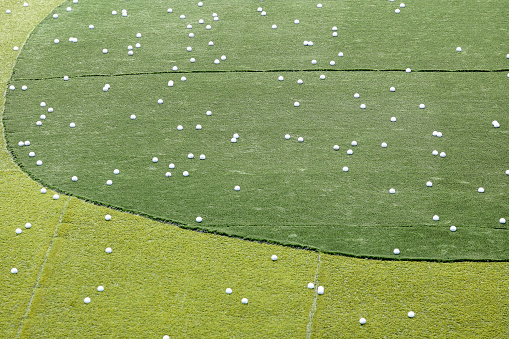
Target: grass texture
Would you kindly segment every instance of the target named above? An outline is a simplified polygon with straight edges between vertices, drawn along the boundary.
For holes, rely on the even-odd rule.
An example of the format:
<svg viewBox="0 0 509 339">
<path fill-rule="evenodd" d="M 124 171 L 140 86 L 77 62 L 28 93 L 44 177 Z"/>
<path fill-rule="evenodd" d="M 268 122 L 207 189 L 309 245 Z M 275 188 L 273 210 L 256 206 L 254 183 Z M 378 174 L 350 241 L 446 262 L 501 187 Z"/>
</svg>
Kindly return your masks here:
<svg viewBox="0 0 509 339">
<path fill-rule="evenodd" d="M 185 230 L 63 196 L 52 201 L 52 191 L 44 195 L 39 193 L 40 186 L 18 170 L 1 139 L 0 156 L 0 244 L 1 271 L 0 276 L 0 337 L 161 337 L 166 334 L 172 337 L 357 337 L 367 336 L 384 337 L 404 336 L 421 337 L 508 337 L 508 290 L 503 282 L 509 272 L 507 263 L 463 263 L 393 262 L 358 259 L 320 254 L 319 270 L 317 253 L 249 242 Z M 0 82 L 5 89 L 17 52 L 12 51 L 11 45 L 21 46 L 28 33 L 59 1 L 31 1 L 27 9 L 19 1 L 7 0 L 0 4 L 1 55 Z M 316 312 L 312 313 L 314 292 L 304 288 L 317 272 L 316 284 L 325 285 L 325 294 L 316 299 Z M 228 284 L 235 292 L 227 298 L 223 289 Z M 274 264 L 267 258 L 276 252 L 281 259 Z M 249 297 L 249 306 L 241 305 L 239 299 L 244 296 Z M 368 323 L 362 327 L 357 323 L 360 316 L 367 318 Z M 405 318 L 408 310 L 416 311 L 415 319 Z M 99 283 L 106 287 L 102 294 L 94 290 Z M 92 297 L 92 303 L 86 306 L 82 301 L 85 296 Z M 18 267 L 19 273 L 15 275 L 9 273 L 10 267 Z M 114 248 L 111 255 L 103 253 L 106 246 Z M 106 212 L 114 218 L 109 222 L 103 221 Z M 16 236 L 13 230 L 23 227 L 23 234 Z M 24 229 L 25 222 L 32 222 L 32 229 Z M 12 9 L 10 17 L 4 14 L 6 9 Z M 32 295 L 31 307 L 26 311 Z"/>
<path fill-rule="evenodd" d="M 351 255 L 391 258 L 394 246 L 404 249 L 399 258 L 450 260 L 506 260 L 509 254 L 507 228 L 498 221 L 507 215 L 509 178 L 505 173 L 509 148 L 507 136 L 509 121 L 501 112 L 507 103 L 508 80 L 503 72 L 340 72 L 331 70 L 365 68 L 392 70 L 400 67 L 383 59 L 371 60 L 372 52 L 361 49 L 354 54 L 371 61 L 370 67 L 344 56 L 351 66 L 326 66 L 330 70 L 317 72 L 311 64 L 301 65 L 300 58 L 327 61 L 336 42 L 352 41 L 348 34 L 351 19 L 341 22 L 329 13 L 346 10 L 347 1 L 330 3 L 339 8 L 309 8 L 310 2 L 268 4 L 266 18 L 249 6 L 215 5 L 226 13 L 216 22 L 212 20 L 212 9 L 190 5 L 168 14 L 161 1 L 145 6 L 141 1 L 126 2 L 128 17 L 110 14 L 116 4 L 101 2 L 92 16 L 93 1 L 81 3 L 70 12 L 63 11 L 67 3 L 55 10 L 59 18 L 47 17 L 35 31 L 18 60 L 11 84 L 19 90 L 9 91 L 4 119 L 9 148 L 24 171 L 45 185 L 80 198 L 178 224 L 224 234 Z M 473 26 L 487 23 L 491 62 L 475 61 L 484 70 L 497 70 L 499 58 L 507 66 L 507 60 L 499 56 L 498 31 L 501 22 L 481 17 Z M 416 69 L 429 69 L 434 58 L 419 59 L 426 49 L 437 50 L 436 35 L 426 29 L 419 33 L 429 38 L 418 48 L 405 44 L 402 51 L 416 57 Z M 476 68 L 465 63 L 477 60 L 469 52 L 483 48 L 464 45 L 464 52 L 438 50 L 435 55 L 452 63 L 448 70 Z M 366 12 L 381 19 L 362 18 L 370 27 L 400 18 L 394 13 L 382 13 L 388 4 L 383 2 Z M 229 49 L 239 42 L 264 54 L 277 50 L 276 60 L 249 52 L 239 56 Z M 402 16 L 425 22 L 426 7 L 408 5 Z M 282 45 L 299 42 L 298 49 L 285 56 L 285 48 L 268 48 L 270 42 Z M 415 34 L 412 29 L 394 33 L 403 42 Z M 338 24 L 341 37 L 332 38 L 330 26 Z M 266 25 L 273 9 L 273 22 L 280 24 L 276 30 Z M 292 23 L 298 12 L 307 13 L 298 25 Z M 302 47 L 301 40 L 314 38 L 316 45 Z M 127 45 L 143 44 L 128 57 Z M 43 101 L 56 110 L 52 114 L 38 105 Z M 217 65 L 212 62 L 224 52 L 228 59 Z M 444 159 L 431 154 L 433 148 L 448 154 Z M 18 140 L 31 140 L 30 147 L 17 147 Z M 309 25 L 310 17 L 323 19 L 316 27 Z M 229 141 L 234 132 L 241 136 L 235 145 Z M 35 126 L 42 113 L 47 116 L 42 126 Z M 449 226 L 459 226 L 459 233 L 449 234 Z M 431 135 L 434 130 L 444 131 L 442 139 Z M 495 130 L 490 123 L 497 119 L 502 127 Z M 66 41 L 68 35 L 79 38 L 79 43 Z M 172 65 L 183 65 L 178 72 L 170 72 Z M 108 93 L 100 90 L 106 83 L 112 85 Z M 388 42 L 381 40 L 376 45 L 386 49 Z M 253 35 L 261 38 L 251 41 L 242 40 Z M 460 11 L 458 17 L 467 20 L 468 15 Z M 196 64 L 188 61 L 190 56 L 198 58 Z M 427 180 L 435 182 L 432 188 L 426 187 Z M 478 187 L 485 187 L 486 193 L 477 193 Z M 382 142 L 388 142 L 388 149 L 380 148 Z M 206 154 L 204 162 L 197 159 L 200 154 Z M 43 160 L 44 166 L 36 166 L 37 159 Z M 28 151 L 35 151 L 36 157 L 28 157 Z M 255 72 L 244 72 L 246 64 Z M 349 167 L 349 173 L 342 172 L 343 165 Z M 214 46 L 208 46 L 208 40 L 216 40 Z M 294 137 L 285 141 L 286 132 Z M 205 16 L 204 25 L 196 22 Z M 433 222 L 433 214 L 442 218 Z M 195 160 L 186 159 L 193 152 Z M 112 174 L 117 167 L 122 174 Z M 63 74 L 72 78 L 64 82 Z M 345 154 L 350 147 L 354 155 Z M 359 146 L 349 145 L 355 139 Z"/>
</svg>

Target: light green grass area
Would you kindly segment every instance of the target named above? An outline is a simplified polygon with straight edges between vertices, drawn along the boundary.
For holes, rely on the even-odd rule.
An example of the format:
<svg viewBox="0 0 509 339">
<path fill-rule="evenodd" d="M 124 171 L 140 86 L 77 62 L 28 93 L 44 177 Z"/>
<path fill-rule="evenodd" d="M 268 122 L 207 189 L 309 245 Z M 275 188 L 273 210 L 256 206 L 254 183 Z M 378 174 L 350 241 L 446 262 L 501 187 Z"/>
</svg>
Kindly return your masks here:
<svg viewBox="0 0 509 339">
<path fill-rule="evenodd" d="M 149 337 L 162 338 L 166 333 L 172 337 L 249 337 L 258 338 L 289 337 L 306 338 L 315 292 L 304 287 L 314 279 L 318 253 L 250 242 L 190 231 L 101 207 L 61 195 L 59 200 L 53 200 L 51 190 L 45 195 L 38 193 L 41 186 L 30 179 L 16 167 L 1 138 L 0 155 L 0 288 L 0 338 L 55 337 Z M 325 286 L 325 294 L 316 298 L 316 308 L 309 334 L 311 338 L 404 336 L 423 337 L 508 337 L 507 280 L 508 263 L 462 263 L 446 264 L 366 260 L 321 254 L 316 284 Z M 22 44 L 30 31 L 59 1 L 32 1 L 26 10 L 20 1 L 7 0 L 0 3 L 0 87 L 5 88 L 16 54 L 10 46 Z M 45 265 L 41 266 L 56 228 L 56 233 Z M 417 312 L 414 320 L 405 317 L 409 309 Z M 228 284 L 235 292 L 228 297 L 223 291 Z M 366 317 L 368 322 L 363 328 L 358 324 L 359 317 Z M 281 258 L 274 264 L 269 258 L 274 252 Z M 34 296 L 28 314 L 24 317 L 32 292 Z M 248 306 L 239 303 L 243 296 L 250 298 Z M 109 245 L 114 252 L 107 256 L 103 249 Z M 20 270 L 16 276 L 8 272 L 13 266 Z M 105 286 L 104 293 L 95 292 L 98 284 Z M 91 305 L 82 304 L 86 295 L 92 299 Z M 14 230 L 19 227 L 23 229 L 22 235 L 15 235 Z M 106 213 L 113 217 L 110 222 L 103 221 Z M 24 229 L 25 221 L 33 224 L 30 230 Z M 4 14 L 9 7 L 13 12 L 10 17 Z"/>
</svg>

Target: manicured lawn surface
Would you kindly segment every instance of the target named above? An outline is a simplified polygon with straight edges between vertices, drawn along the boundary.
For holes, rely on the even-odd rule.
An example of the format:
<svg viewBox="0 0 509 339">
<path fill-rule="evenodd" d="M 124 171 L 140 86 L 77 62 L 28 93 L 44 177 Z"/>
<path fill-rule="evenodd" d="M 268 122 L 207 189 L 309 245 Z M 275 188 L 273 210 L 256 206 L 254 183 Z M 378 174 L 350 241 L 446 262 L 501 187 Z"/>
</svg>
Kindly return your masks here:
<svg viewBox="0 0 509 339">
<path fill-rule="evenodd" d="M 137 216 L 97 206 L 61 194 L 59 200 L 52 200 L 53 193 L 39 194 L 40 186 L 18 169 L 3 143 L 0 147 L 0 268 L 0 324 L 0 337 L 163 337 L 166 333 L 172 337 L 328 337 L 395 336 L 432 337 L 507 336 L 508 292 L 505 280 L 508 274 L 508 263 L 440 263 L 367 260 L 320 254 L 320 267 L 317 271 L 318 253 L 250 242 L 185 230 Z M 7 0 L 0 5 L 0 42 L 0 83 L 6 86 L 16 54 L 11 45 L 21 46 L 28 33 L 58 1 L 31 1 L 27 9 L 18 1 Z M 316 298 L 316 310 L 310 326 L 309 321 L 316 291 L 308 290 L 305 286 L 316 278 L 315 284 L 325 286 L 325 294 Z M 416 312 L 414 320 L 405 317 L 409 309 Z M 228 297 L 224 292 L 227 285 L 235 292 Z M 368 320 L 362 328 L 357 321 L 362 316 Z M 250 298 L 247 306 L 239 302 L 243 296 Z M 106 288 L 101 294 L 95 290 L 99 283 Z M 88 306 L 82 302 L 86 295 L 93 300 Z M 275 263 L 268 258 L 275 253 L 280 257 Z M 107 256 L 103 249 L 112 246 L 113 252 Z M 112 214 L 112 221 L 104 221 L 104 214 Z M 15 266 L 20 271 L 15 275 L 8 271 Z M 32 222 L 32 229 L 24 229 L 25 222 Z M 23 228 L 23 233 L 16 236 L 14 229 Z M 9 17 L 4 14 L 9 7 L 13 11 Z"/>
</svg>

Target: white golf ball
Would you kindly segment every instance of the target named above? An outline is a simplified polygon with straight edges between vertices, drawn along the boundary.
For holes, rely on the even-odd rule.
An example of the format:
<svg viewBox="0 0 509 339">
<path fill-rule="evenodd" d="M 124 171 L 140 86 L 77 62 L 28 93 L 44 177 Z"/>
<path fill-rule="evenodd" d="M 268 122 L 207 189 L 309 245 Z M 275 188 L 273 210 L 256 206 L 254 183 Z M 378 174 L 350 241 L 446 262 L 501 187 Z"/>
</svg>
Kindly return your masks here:
<svg viewBox="0 0 509 339">
<path fill-rule="evenodd" d="M 499 128 L 500 126 L 499 122 L 496 120 L 495 119 L 492 123 L 492 124 L 495 128 Z"/>
<path fill-rule="evenodd" d="M 506 219 L 504 218 L 500 218 L 499 221 L 500 224 L 505 224 L 506 223 Z"/>
<path fill-rule="evenodd" d="M 170 336 L 169 335 L 165 335 L 164 334 L 163 339 L 170 339 Z"/>
<path fill-rule="evenodd" d="M 40 105 L 40 107 L 45 107 L 46 105 L 46 103 L 45 102 L 41 102 Z"/>
<path fill-rule="evenodd" d="M 197 130 L 201 130 L 202 129 L 202 125 L 201 124 L 197 124 L 196 127 Z"/>
<path fill-rule="evenodd" d="M 272 27 L 272 29 L 277 29 L 277 25 L 273 24 Z"/>
<path fill-rule="evenodd" d="M 117 11 L 113 10 L 112 13 L 112 15 L 117 15 Z"/>
<path fill-rule="evenodd" d="M 284 79 L 284 77 L 282 76 L 278 76 L 278 80 L 281 81 L 285 80 Z"/>
<path fill-rule="evenodd" d="M 390 87 L 390 92 L 395 92 L 396 88 L 395 90 L 395 87 Z"/>
<path fill-rule="evenodd" d="M 438 215 L 434 215 L 433 218 L 434 221 L 439 221 L 439 219 L 440 219 Z"/>
<path fill-rule="evenodd" d="M 108 49 L 103 49 L 102 52 L 103 54 L 107 54 L 108 53 Z"/>
<path fill-rule="evenodd" d="M 208 44 L 208 46 L 214 46 L 214 42 L 213 41 L 209 41 Z"/>
<path fill-rule="evenodd" d="M 396 9 L 395 12 L 397 14 L 401 13 L 400 12 L 400 9 Z"/>
<path fill-rule="evenodd" d="M 276 261 L 278 259 L 277 255 L 272 255 L 271 258 L 272 261 Z"/>
<path fill-rule="evenodd" d="M 26 223 L 25 226 L 26 229 L 30 229 L 32 227 L 31 223 Z"/>
<path fill-rule="evenodd" d="M 37 121 L 36 124 L 38 126 L 42 126 L 42 121 Z"/>
<path fill-rule="evenodd" d="M 25 85 L 23 85 L 22 88 L 23 91 L 26 91 L 27 90 L 27 86 Z"/>
<path fill-rule="evenodd" d="M 291 138 L 290 134 L 286 134 L 285 137 L 286 140 L 289 140 Z"/>
<path fill-rule="evenodd" d="M 189 172 L 188 171 L 184 171 L 183 173 L 183 177 L 184 175 L 185 177 L 189 176 Z"/>
<path fill-rule="evenodd" d="M 455 232 L 457 230 L 456 226 L 450 226 L 450 230 L 451 232 Z"/>
<path fill-rule="evenodd" d="M 357 146 L 358 142 L 357 144 L 357 141 L 352 141 L 351 144 L 353 146 Z"/>
<path fill-rule="evenodd" d="M 74 182 L 78 181 L 78 177 L 76 176 L 72 176 L 71 180 Z"/>
<path fill-rule="evenodd" d="M 89 29 L 94 29 L 94 25 L 90 24 L 92 25 L 89 25 Z"/>
<path fill-rule="evenodd" d="M 317 63 L 317 60 L 314 59 L 310 62 L 314 65 L 318 64 Z"/>
<path fill-rule="evenodd" d="M 14 85 L 10 85 L 9 88 L 11 90 L 15 90 L 15 86 Z"/>
<path fill-rule="evenodd" d="M 181 14 L 183 15 L 180 15 L 180 19 L 185 19 L 185 15 Z"/>
<path fill-rule="evenodd" d="M 322 8 L 322 4 L 320 3 L 318 3 L 317 6 L 317 8 Z"/>
<path fill-rule="evenodd" d="M 243 303 L 241 304 L 248 304 L 248 299 L 246 298 L 242 298 L 241 302 Z"/>
<path fill-rule="evenodd" d="M 332 35 L 333 37 L 337 37 L 338 36 L 338 32 L 333 32 Z"/>
<path fill-rule="evenodd" d="M 297 82 L 299 84 L 303 84 L 303 80 L 302 79 L 298 79 Z"/>
<path fill-rule="evenodd" d="M 84 297 L 84 302 L 85 304 L 89 304 L 91 301 L 92 300 L 88 297 L 86 297 L 85 299 Z"/>
<path fill-rule="evenodd" d="M 227 60 L 226 59 L 226 55 L 223 55 L 219 58 L 223 61 Z"/>
<path fill-rule="evenodd" d="M 212 28 L 211 25 L 206 25 L 206 29 L 209 30 Z"/>
<path fill-rule="evenodd" d="M 201 154 L 199 158 L 201 160 L 205 160 L 206 158 L 207 157 L 203 154 Z"/>
<path fill-rule="evenodd" d="M 58 200 L 59 199 L 59 195 L 58 194 L 54 194 L 53 197 L 54 200 Z"/>
<path fill-rule="evenodd" d="M 72 122 L 71 124 L 70 122 L 70 127 L 73 128 L 77 127 L 76 126 L 76 124 Z"/>
<path fill-rule="evenodd" d="M 191 50 L 192 52 L 192 47 L 190 46 L 189 46 L 185 49 L 190 52 Z"/>
<path fill-rule="evenodd" d="M 232 294 L 232 289 L 231 288 L 227 288 L 225 292 L 227 293 L 225 294 Z"/>
<path fill-rule="evenodd" d="M 167 177 L 171 177 L 171 172 L 166 172 L 165 175 Z"/>
<path fill-rule="evenodd" d="M 98 286 L 97 289 L 97 291 L 101 292 L 104 291 L 104 287 L 102 286 Z"/>
<path fill-rule="evenodd" d="M 462 50 L 462 48 L 461 47 L 457 47 L 456 50 L 457 52 L 461 52 Z"/>
<path fill-rule="evenodd" d="M 319 295 L 323 295 L 324 293 L 324 288 L 323 286 L 319 286 L 317 290 L 317 292 Z"/>
<path fill-rule="evenodd" d="M 427 187 L 432 187 L 433 185 L 431 181 L 427 181 L 426 184 Z"/>
<path fill-rule="evenodd" d="M 13 274 L 17 274 L 18 272 L 17 268 L 12 268 L 10 272 Z"/>
<path fill-rule="evenodd" d="M 174 169 L 175 167 L 176 166 L 172 163 L 170 163 L 169 166 L 170 169 Z"/>
<path fill-rule="evenodd" d="M 366 324 L 366 319 L 364 318 L 360 318 L 359 323 L 362 325 Z"/>
<path fill-rule="evenodd" d="M 441 152 L 440 154 L 440 158 L 441 156 L 442 158 L 446 157 L 446 153 L 445 152 Z"/>
<path fill-rule="evenodd" d="M 198 217 L 200 216 L 196 217 L 196 222 L 201 223 L 203 219 L 201 218 L 203 217 Z"/>
<path fill-rule="evenodd" d="M 509 169 L 504 172 L 506 173 L 504 174 L 509 175 Z"/>
<path fill-rule="evenodd" d="M 296 101 L 295 103 L 294 101 L 294 107 L 299 107 L 300 105 L 300 103 Z"/>
<path fill-rule="evenodd" d="M 411 69 L 410 68 L 406 68 L 405 72 L 407 73 L 411 73 Z"/>
<path fill-rule="evenodd" d="M 134 114 L 133 113 L 130 117 L 131 120 L 135 120 L 136 119 L 136 115 Z"/>
<path fill-rule="evenodd" d="M 112 217 L 110 216 L 112 215 L 107 214 L 106 216 L 105 214 L 105 219 L 106 221 L 110 221 Z"/>
<path fill-rule="evenodd" d="M 172 69 L 173 71 L 177 71 L 178 69 L 178 67 L 177 66 L 173 66 Z"/>
<path fill-rule="evenodd" d="M 352 155 L 353 154 L 353 150 L 352 149 L 348 149 L 347 152 L 348 155 Z"/>
<path fill-rule="evenodd" d="M 173 12 L 172 8 L 168 8 L 167 11 L 168 13 L 172 13 Z"/>
<path fill-rule="evenodd" d="M 119 174 L 120 173 L 119 169 L 114 169 L 113 173 L 115 174 Z"/>
<path fill-rule="evenodd" d="M 140 43 L 136 43 L 135 46 L 137 48 L 141 48 L 141 44 Z"/>
<path fill-rule="evenodd" d="M 173 87 L 174 85 L 174 81 L 170 80 L 169 82 L 168 80 L 168 87 Z"/>
<path fill-rule="evenodd" d="M 157 163 L 158 162 L 158 158 L 157 157 L 153 157 L 152 160 L 152 162 Z"/>
<path fill-rule="evenodd" d="M 179 131 L 183 130 L 183 126 L 182 125 L 178 125 L 177 127 L 177 131 L 178 129 Z"/>
<path fill-rule="evenodd" d="M 382 148 L 387 148 L 387 143 L 383 142 L 381 145 Z"/>
<path fill-rule="evenodd" d="M 298 140 L 298 142 L 302 143 L 304 141 L 303 137 L 299 137 Z"/>
<path fill-rule="evenodd" d="M 342 168 L 343 172 L 348 172 L 349 170 L 350 169 L 346 166 L 345 166 Z"/>
<path fill-rule="evenodd" d="M 236 185 L 234 188 L 235 191 L 240 191 L 240 186 Z"/>
<path fill-rule="evenodd" d="M 262 11 L 261 14 L 261 16 L 266 16 L 266 12 L 264 11 Z"/>
<path fill-rule="evenodd" d="M 106 183 L 108 185 L 112 185 L 112 180 L 107 180 Z"/>
<path fill-rule="evenodd" d="M 239 134 L 238 133 L 234 133 L 233 135 L 233 139 L 234 138 L 238 139 L 239 138 Z"/>
<path fill-rule="evenodd" d="M 339 52 L 338 55 L 338 57 L 343 57 L 344 56 L 343 52 Z"/>
<path fill-rule="evenodd" d="M 137 33 L 136 36 L 137 38 L 141 38 L 142 36 L 142 34 L 141 33 Z"/>
<path fill-rule="evenodd" d="M 35 156 L 35 152 L 30 152 L 29 155 L 29 157 L 34 157 Z"/>
<path fill-rule="evenodd" d="M 331 60 L 333 61 L 330 61 L 330 65 L 333 66 L 335 65 L 335 61 Z"/>
<path fill-rule="evenodd" d="M 36 165 L 38 166 L 40 166 L 44 163 L 40 160 L 37 160 Z"/>
<path fill-rule="evenodd" d="M 18 143 L 18 147 L 19 145 L 20 147 L 25 145 L 26 144 L 22 141 L 19 141 Z"/>
<path fill-rule="evenodd" d="M 23 231 L 19 228 L 18 227 L 15 231 L 16 234 L 21 234 L 22 232 Z"/>
<path fill-rule="evenodd" d="M 50 108 L 49 106 L 48 111 L 50 113 L 54 112 L 54 110 L 51 106 Z"/>
<path fill-rule="evenodd" d="M 206 111 L 206 115 L 209 116 L 210 116 L 212 115 L 212 111 L 208 110 L 210 111 Z"/>
<path fill-rule="evenodd" d="M 11 10 L 7 9 L 6 12 L 6 14 L 11 14 Z M 58 15 L 57 16 L 58 18 Z"/>
<path fill-rule="evenodd" d="M 112 253 L 112 249 L 109 247 L 105 249 L 105 252 L 109 254 Z"/>
<path fill-rule="evenodd" d="M 158 101 L 158 104 L 163 104 L 164 100 L 163 102 L 163 99 L 158 99 L 157 103 Z"/>
<path fill-rule="evenodd" d="M 194 157 L 195 156 L 191 153 L 188 154 L 188 159 L 193 159 Z"/>
<path fill-rule="evenodd" d="M 308 282 L 308 286 L 307 284 L 308 289 L 314 289 L 315 285 L 314 287 L 314 283 L 310 282 L 309 284 Z"/>
<path fill-rule="evenodd" d="M 184 82 L 185 81 L 188 79 L 184 76 L 182 76 L 180 80 Z"/>
<path fill-rule="evenodd" d="M 44 194 L 47 193 L 47 189 L 45 188 L 41 188 L 40 192 L 42 193 L 40 194 Z"/>
<path fill-rule="evenodd" d="M 26 146 L 30 146 L 31 142 L 27 140 L 27 141 L 24 142 L 25 147 Z"/>
<path fill-rule="evenodd" d="M 479 193 L 484 193 L 484 191 L 485 191 L 483 187 L 479 187 L 478 190 Z"/>
<path fill-rule="evenodd" d="M 18 51 L 19 49 L 19 47 L 18 46 L 14 46 L 13 49 L 14 51 Z"/>
<path fill-rule="evenodd" d="M 437 132 L 436 135 L 438 137 L 442 137 L 443 136 L 442 132 Z"/>
<path fill-rule="evenodd" d="M 355 93 L 354 96 L 354 98 L 359 98 L 360 96 L 360 94 L 359 93 Z"/>
<path fill-rule="evenodd" d="M 219 59 L 215 59 L 214 62 L 215 64 L 219 64 L 220 62 L 220 60 Z"/>
<path fill-rule="evenodd" d="M 320 77 L 321 80 L 323 80 L 327 77 L 323 74 L 321 74 Z"/>
<path fill-rule="evenodd" d="M 396 192 L 394 188 L 391 188 L 389 191 L 390 194 L 395 194 L 395 192 Z"/>
<path fill-rule="evenodd" d="M 396 247 L 393 251 L 393 252 L 395 255 L 399 255 L 400 254 L 400 250 L 397 248 Z"/>
<path fill-rule="evenodd" d="M 294 22 L 295 24 L 299 24 L 301 22 L 297 19 L 295 19 Z"/>
<path fill-rule="evenodd" d="M 437 150 L 433 150 L 432 153 L 432 155 L 437 156 L 439 154 Z"/>
<path fill-rule="evenodd" d="M 23 6 L 26 7 L 28 7 L 29 6 L 27 2 L 24 2 Z"/>
<path fill-rule="evenodd" d="M 338 151 L 340 147 L 338 146 L 340 145 L 334 145 L 333 148 L 335 151 Z"/>
<path fill-rule="evenodd" d="M 131 49 L 129 52 L 128 50 L 128 55 L 131 56 L 135 55 L 134 54 L 134 53 Z"/>
<path fill-rule="evenodd" d="M 237 141 L 237 139 L 235 138 L 231 138 L 231 143 L 236 143 Z"/>
<path fill-rule="evenodd" d="M 262 7 L 258 7 L 257 10 L 258 12 L 262 12 L 263 11 Z"/>
<path fill-rule="evenodd" d="M 425 107 L 425 105 L 424 104 L 420 104 L 419 107 L 420 109 L 424 109 Z"/>
<path fill-rule="evenodd" d="M 391 117 L 391 122 L 396 122 L 397 121 L 396 117 Z"/>
<path fill-rule="evenodd" d="M 412 311 L 410 311 L 409 313 L 408 311 L 408 316 L 409 318 L 413 318 L 415 315 L 416 314 Z"/>
</svg>

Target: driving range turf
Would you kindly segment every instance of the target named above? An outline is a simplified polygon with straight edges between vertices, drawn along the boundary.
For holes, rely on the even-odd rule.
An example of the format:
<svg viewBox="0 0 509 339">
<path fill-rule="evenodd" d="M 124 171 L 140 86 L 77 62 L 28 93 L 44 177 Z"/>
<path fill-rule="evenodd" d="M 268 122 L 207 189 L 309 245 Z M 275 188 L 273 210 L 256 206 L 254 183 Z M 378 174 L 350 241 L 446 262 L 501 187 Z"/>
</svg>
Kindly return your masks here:
<svg viewBox="0 0 509 339">
<path fill-rule="evenodd" d="M 20 171 L 3 146 L 1 159 L 2 181 L 1 209 L 2 231 L 2 272 L 0 276 L 3 293 L 0 317 L 8 325 L 1 328 L 4 337 L 49 337 L 80 336 L 161 337 L 166 334 L 172 337 L 227 336 L 286 337 L 435 336 L 507 336 L 507 263 L 474 263 L 392 262 L 341 257 L 193 232 L 132 215 L 89 204 L 75 198 L 60 196 L 60 200 L 52 200 L 53 193 L 39 194 L 40 186 Z M 28 33 L 58 2 L 33 3 L 26 9 L 18 2 L 10 1 L 12 14 L 3 21 L 2 50 L 2 83 L 7 83 L 16 54 L 9 46 L 22 44 Z M 317 284 L 325 286 L 325 294 L 320 296 L 304 286 L 315 279 Z M 367 317 L 368 323 L 361 327 L 358 322 L 359 317 Z M 228 297 L 223 291 L 229 285 L 235 292 Z M 417 316 L 410 320 L 405 314 L 412 309 Z M 27 231 L 22 225 L 29 220 L 34 226 Z M 249 305 L 240 304 L 241 297 L 249 297 Z M 108 256 L 103 250 L 110 245 L 114 252 Z M 93 298 L 90 305 L 82 303 L 85 296 Z M 275 252 L 280 259 L 274 263 L 269 258 Z M 113 215 L 110 222 L 103 221 L 105 213 Z M 8 272 L 15 265 L 20 271 L 15 275 Z M 101 294 L 94 289 L 101 284 L 106 287 Z M 23 233 L 17 237 L 13 230 L 22 227 Z M 13 24 L 20 29 L 12 31 Z"/>
</svg>

